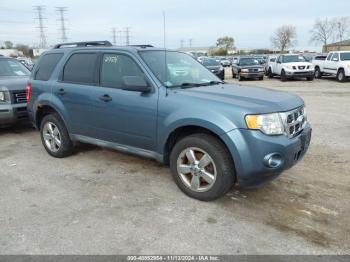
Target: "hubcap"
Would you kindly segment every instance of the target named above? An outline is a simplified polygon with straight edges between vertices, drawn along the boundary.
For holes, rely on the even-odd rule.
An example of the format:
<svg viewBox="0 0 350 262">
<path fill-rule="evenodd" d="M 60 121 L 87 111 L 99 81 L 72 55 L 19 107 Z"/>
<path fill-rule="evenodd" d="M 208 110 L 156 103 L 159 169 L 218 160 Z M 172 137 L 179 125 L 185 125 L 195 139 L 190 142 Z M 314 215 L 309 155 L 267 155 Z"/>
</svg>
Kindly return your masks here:
<svg viewBox="0 0 350 262">
<path fill-rule="evenodd" d="M 177 163 L 177 171 L 183 183 L 189 188 L 194 191 L 199 192 L 204 192 L 209 190 L 214 184 L 216 179 L 217 173 L 216 167 L 214 162 L 210 155 L 206 152 L 199 148 L 191 147 L 182 151 L 178 158 Z"/>
<path fill-rule="evenodd" d="M 60 148 L 61 144 L 61 136 L 59 130 L 55 124 L 51 122 L 47 122 L 44 126 L 42 131 L 43 135 L 43 138 L 45 142 L 46 146 L 49 150 L 53 152 L 57 152 Z"/>
</svg>

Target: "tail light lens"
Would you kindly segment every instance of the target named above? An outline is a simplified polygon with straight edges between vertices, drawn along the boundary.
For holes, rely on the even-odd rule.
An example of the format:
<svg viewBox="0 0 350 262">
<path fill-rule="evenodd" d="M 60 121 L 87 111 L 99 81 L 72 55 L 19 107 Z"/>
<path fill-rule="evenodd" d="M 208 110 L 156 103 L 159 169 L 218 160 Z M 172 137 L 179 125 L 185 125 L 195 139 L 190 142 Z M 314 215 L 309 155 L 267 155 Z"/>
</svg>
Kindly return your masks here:
<svg viewBox="0 0 350 262">
<path fill-rule="evenodd" d="M 27 103 L 29 103 L 32 95 L 32 87 L 30 83 L 27 83 L 26 88 L 26 97 Z"/>
</svg>

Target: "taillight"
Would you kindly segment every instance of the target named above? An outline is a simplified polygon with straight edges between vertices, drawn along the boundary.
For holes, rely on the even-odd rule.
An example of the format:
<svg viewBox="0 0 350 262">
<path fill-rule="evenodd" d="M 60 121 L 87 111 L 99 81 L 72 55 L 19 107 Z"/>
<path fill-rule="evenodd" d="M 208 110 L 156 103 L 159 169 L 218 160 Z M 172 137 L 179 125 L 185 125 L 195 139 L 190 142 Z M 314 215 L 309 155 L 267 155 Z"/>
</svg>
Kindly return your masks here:
<svg viewBox="0 0 350 262">
<path fill-rule="evenodd" d="M 27 103 L 29 103 L 31 98 L 32 92 L 32 87 L 30 83 L 27 83 L 26 88 L 26 97 Z"/>
</svg>

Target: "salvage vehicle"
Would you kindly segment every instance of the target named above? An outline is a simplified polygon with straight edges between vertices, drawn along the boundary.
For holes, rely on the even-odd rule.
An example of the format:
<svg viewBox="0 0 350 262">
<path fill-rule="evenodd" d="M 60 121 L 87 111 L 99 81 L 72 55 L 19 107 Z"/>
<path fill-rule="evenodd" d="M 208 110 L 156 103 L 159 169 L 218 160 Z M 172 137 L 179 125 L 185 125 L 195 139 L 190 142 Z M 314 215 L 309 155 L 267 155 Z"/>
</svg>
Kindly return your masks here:
<svg viewBox="0 0 350 262">
<path fill-rule="evenodd" d="M 270 62 L 268 70 L 268 77 L 271 78 L 275 76 L 280 76 L 281 81 L 285 81 L 289 79 L 301 78 L 305 78 L 309 81 L 312 81 L 314 78 L 314 67 L 311 63 L 306 61 L 303 55 L 297 54 L 285 54 L 277 57 L 276 62 Z"/>
<path fill-rule="evenodd" d="M 312 62 L 315 67 L 315 77 L 320 78 L 323 76 L 334 76 L 340 82 L 345 82 L 350 76 L 350 51 L 339 51 L 335 52 L 331 52 L 325 57 L 323 56 L 324 59 L 319 59 L 319 57 L 315 57 Z"/>
<path fill-rule="evenodd" d="M 245 79 L 256 79 L 263 80 L 264 76 L 264 68 L 255 57 L 240 57 L 237 62 L 237 63 L 232 65 L 232 77 L 235 78 L 237 77 L 238 80 L 241 81 Z"/>
<path fill-rule="evenodd" d="M 224 57 L 222 58 L 220 58 L 220 62 L 223 67 L 227 67 L 231 66 L 231 62 L 228 58 Z"/>
<path fill-rule="evenodd" d="M 296 95 L 275 90 L 224 83 L 195 59 L 185 53 L 158 48 L 141 46 L 116 47 L 105 41 L 60 44 L 42 54 L 33 70 L 27 87 L 28 109 L 31 120 L 40 133 L 43 146 L 50 155 L 57 158 L 67 157 L 73 153 L 75 142 L 88 143 L 154 159 L 169 166 L 175 182 L 184 193 L 199 200 L 208 201 L 221 197 L 235 184 L 245 187 L 253 187 L 261 185 L 275 178 L 302 159 L 308 149 L 311 137 L 311 127 L 307 120 L 304 101 Z M 175 64 L 178 68 L 190 68 L 190 74 L 169 74 Z"/>
<path fill-rule="evenodd" d="M 276 56 L 268 56 L 267 61 L 265 65 L 265 75 L 268 76 L 268 70 L 270 66 L 271 65 L 275 63 L 277 58 Z"/>
<path fill-rule="evenodd" d="M 29 78 L 30 72 L 25 66 L 15 59 L 2 56 L 0 59 L 0 127 L 12 125 L 16 123 L 27 119 L 26 88 L 26 84 Z"/>
<path fill-rule="evenodd" d="M 203 58 L 201 63 L 208 69 L 222 80 L 224 80 L 225 76 L 225 71 L 223 66 L 218 62 L 215 59 L 211 58 Z"/>
</svg>

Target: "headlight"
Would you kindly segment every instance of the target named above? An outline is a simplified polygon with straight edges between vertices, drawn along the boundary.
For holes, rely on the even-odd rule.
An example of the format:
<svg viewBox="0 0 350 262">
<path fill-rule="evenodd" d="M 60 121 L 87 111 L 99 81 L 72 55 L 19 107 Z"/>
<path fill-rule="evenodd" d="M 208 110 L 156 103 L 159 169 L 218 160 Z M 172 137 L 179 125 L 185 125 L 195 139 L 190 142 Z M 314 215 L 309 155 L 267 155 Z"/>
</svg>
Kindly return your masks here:
<svg viewBox="0 0 350 262">
<path fill-rule="evenodd" d="M 348 69 L 350 69 L 350 64 L 347 65 Z"/>
<path fill-rule="evenodd" d="M 249 72 L 249 70 L 247 69 L 242 69 L 241 72 Z"/>
<path fill-rule="evenodd" d="M 263 72 L 265 70 L 261 68 L 258 69 L 259 72 Z"/>
<path fill-rule="evenodd" d="M 0 103 L 3 103 L 8 101 L 9 100 L 7 94 L 9 93 L 5 91 L 0 91 Z"/>
<path fill-rule="evenodd" d="M 293 66 L 288 65 L 285 66 L 286 69 L 290 69 L 291 71 L 292 67 Z"/>
<path fill-rule="evenodd" d="M 256 130 L 260 130 L 264 133 L 268 135 L 280 135 L 284 133 L 284 127 L 280 116 L 279 113 L 271 113 L 273 114 L 252 115 L 247 115 L 245 118 L 246 123 L 248 128 L 251 129 Z"/>
</svg>

